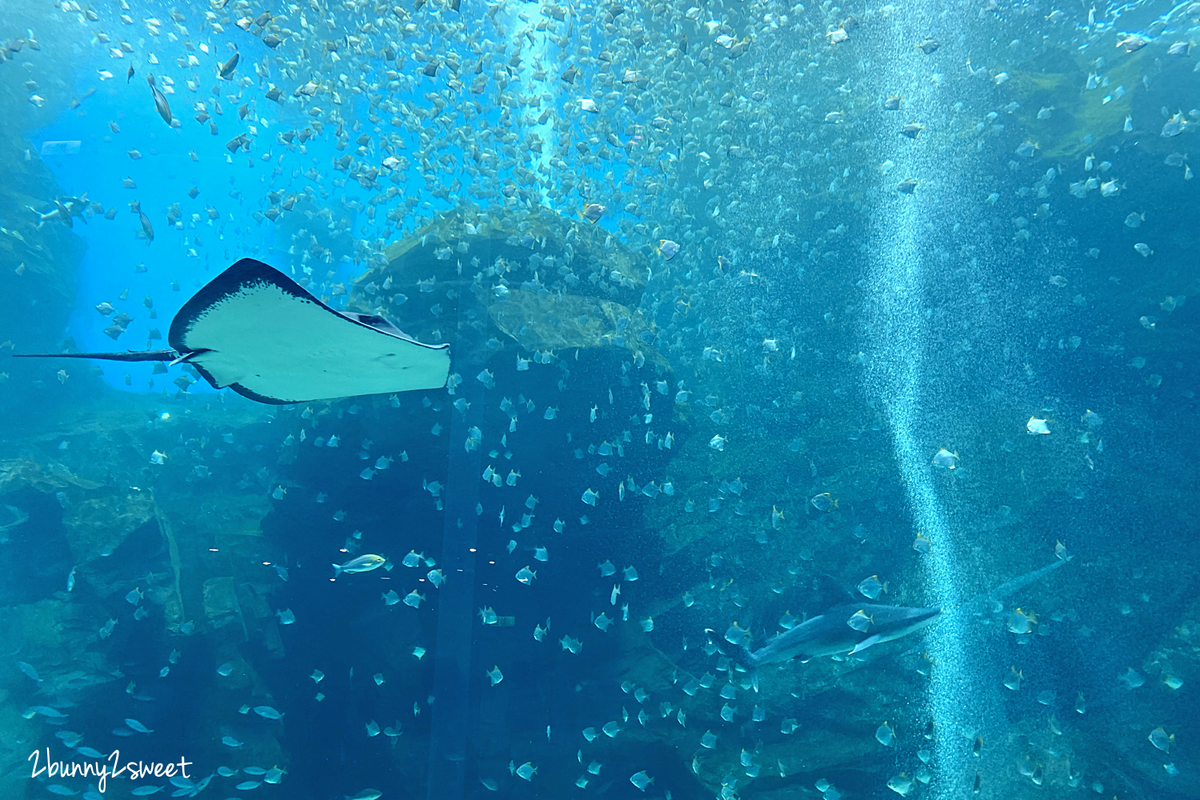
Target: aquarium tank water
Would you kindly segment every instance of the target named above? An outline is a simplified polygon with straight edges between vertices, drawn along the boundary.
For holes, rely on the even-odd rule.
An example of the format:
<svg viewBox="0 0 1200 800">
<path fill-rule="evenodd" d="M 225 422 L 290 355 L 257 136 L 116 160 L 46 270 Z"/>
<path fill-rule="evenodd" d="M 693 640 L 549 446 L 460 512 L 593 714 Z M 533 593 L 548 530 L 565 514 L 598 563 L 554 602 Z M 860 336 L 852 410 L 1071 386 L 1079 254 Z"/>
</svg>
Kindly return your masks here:
<svg viewBox="0 0 1200 800">
<path fill-rule="evenodd" d="M 0 800 L 170 798 L 217 800 L 1087 800 L 1200 800 L 1200 112 L 1200 2 L 1125 0 L 852 0 L 4 0 L 0 8 L 0 790 Z"/>
</svg>

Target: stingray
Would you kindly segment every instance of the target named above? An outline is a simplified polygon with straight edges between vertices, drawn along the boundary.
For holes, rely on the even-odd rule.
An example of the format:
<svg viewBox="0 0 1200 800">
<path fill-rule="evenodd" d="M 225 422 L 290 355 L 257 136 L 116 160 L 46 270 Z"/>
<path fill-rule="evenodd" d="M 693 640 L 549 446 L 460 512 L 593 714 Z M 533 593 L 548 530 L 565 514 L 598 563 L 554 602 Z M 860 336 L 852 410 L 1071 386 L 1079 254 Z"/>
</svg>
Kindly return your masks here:
<svg viewBox="0 0 1200 800">
<path fill-rule="evenodd" d="M 381 316 L 333 310 L 277 269 L 247 257 L 232 265 L 195 294 L 172 320 L 168 337 L 171 349 L 144 351 L 14 355 L 31 358 L 69 357 L 131 362 L 160 361 L 191 364 L 215 389 L 229 388 L 246 397 L 262 403 L 285 404 L 354 396 L 442 388 L 446 383 L 450 365 L 449 344 L 426 345 L 411 338 Z"/>
</svg>

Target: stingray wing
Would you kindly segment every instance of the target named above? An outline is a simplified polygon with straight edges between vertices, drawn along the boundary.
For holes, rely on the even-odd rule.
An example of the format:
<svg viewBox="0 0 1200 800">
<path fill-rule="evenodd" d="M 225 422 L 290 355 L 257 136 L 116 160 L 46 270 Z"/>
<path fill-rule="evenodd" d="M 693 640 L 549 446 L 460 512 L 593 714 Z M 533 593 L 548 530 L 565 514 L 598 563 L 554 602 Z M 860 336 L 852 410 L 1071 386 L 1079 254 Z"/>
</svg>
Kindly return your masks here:
<svg viewBox="0 0 1200 800">
<path fill-rule="evenodd" d="M 248 398 L 265 403 L 282 404 L 353 396 L 439 388 L 445 385 L 450 367 L 449 344 L 426 345 L 405 336 L 389 323 L 368 324 L 378 318 L 367 315 L 344 315 L 330 308 L 284 274 L 259 261 L 247 258 L 235 263 L 193 296 L 173 319 L 168 340 L 216 388 L 228 387 Z"/>
</svg>

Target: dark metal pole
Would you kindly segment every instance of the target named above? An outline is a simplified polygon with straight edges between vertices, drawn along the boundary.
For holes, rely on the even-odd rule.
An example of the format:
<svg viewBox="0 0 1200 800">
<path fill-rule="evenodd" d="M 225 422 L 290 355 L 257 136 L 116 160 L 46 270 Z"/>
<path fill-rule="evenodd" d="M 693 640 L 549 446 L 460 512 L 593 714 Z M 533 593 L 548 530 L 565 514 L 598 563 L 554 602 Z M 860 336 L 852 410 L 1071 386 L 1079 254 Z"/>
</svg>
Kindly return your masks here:
<svg viewBox="0 0 1200 800">
<path fill-rule="evenodd" d="M 434 659 L 434 698 L 427 791 L 428 800 L 461 800 L 464 796 L 471 716 L 469 690 L 474 617 L 475 564 L 478 518 L 476 511 L 479 494 L 483 444 L 470 452 L 463 447 L 474 418 L 482 418 L 484 388 L 464 361 L 456 360 L 454 369 L 465 375 L 456 393 L 467 400 L 475 415 L 453 412 L 450 428 L 442 564 L 447 580 L 439 592 L 438 628 Z M 468 311 L 486 315 L 486 308 L 465 284 L 458 288 L 458 353 L 468 352 L 462 345 L 462 331 L 470 329 Z"/>
</svg>

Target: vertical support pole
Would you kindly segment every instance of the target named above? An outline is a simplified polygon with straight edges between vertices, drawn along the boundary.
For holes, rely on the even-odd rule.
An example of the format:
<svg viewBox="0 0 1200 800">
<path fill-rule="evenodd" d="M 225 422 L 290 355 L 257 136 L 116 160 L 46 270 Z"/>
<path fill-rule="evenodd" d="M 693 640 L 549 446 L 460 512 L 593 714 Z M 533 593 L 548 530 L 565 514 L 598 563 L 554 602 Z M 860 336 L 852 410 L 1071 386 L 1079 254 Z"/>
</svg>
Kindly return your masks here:
<svg viewBox="0 0 1200 800">
<path fill-rule="evenodd" d="M 473 377 L 478 365 L 468 365 L 462 359 L 468 348 L 461 346 L 461 334 L 475 315 L 486 315 L 486 308 L 464 279 L 458 286 L 457 340 L 451 343 L 456 356 L 451 370 L 464 374 L 464 381 L 455 391 L 475 409 L 475 415 L 453 412 L 450 426 L 442 558 L 441 565 L 447 580 L 440 590 L 435 658 L 434 696 L 427 790 L 428 800 L 461 800 L 464 796 L 471 719 L 470 678 L 474 624 L 475 556 L 479 518 L 477 513 L 483 444 L 470 452 L 464 448 L 473 419 L 483 416 L 483 385 Z"/>
</svg>

